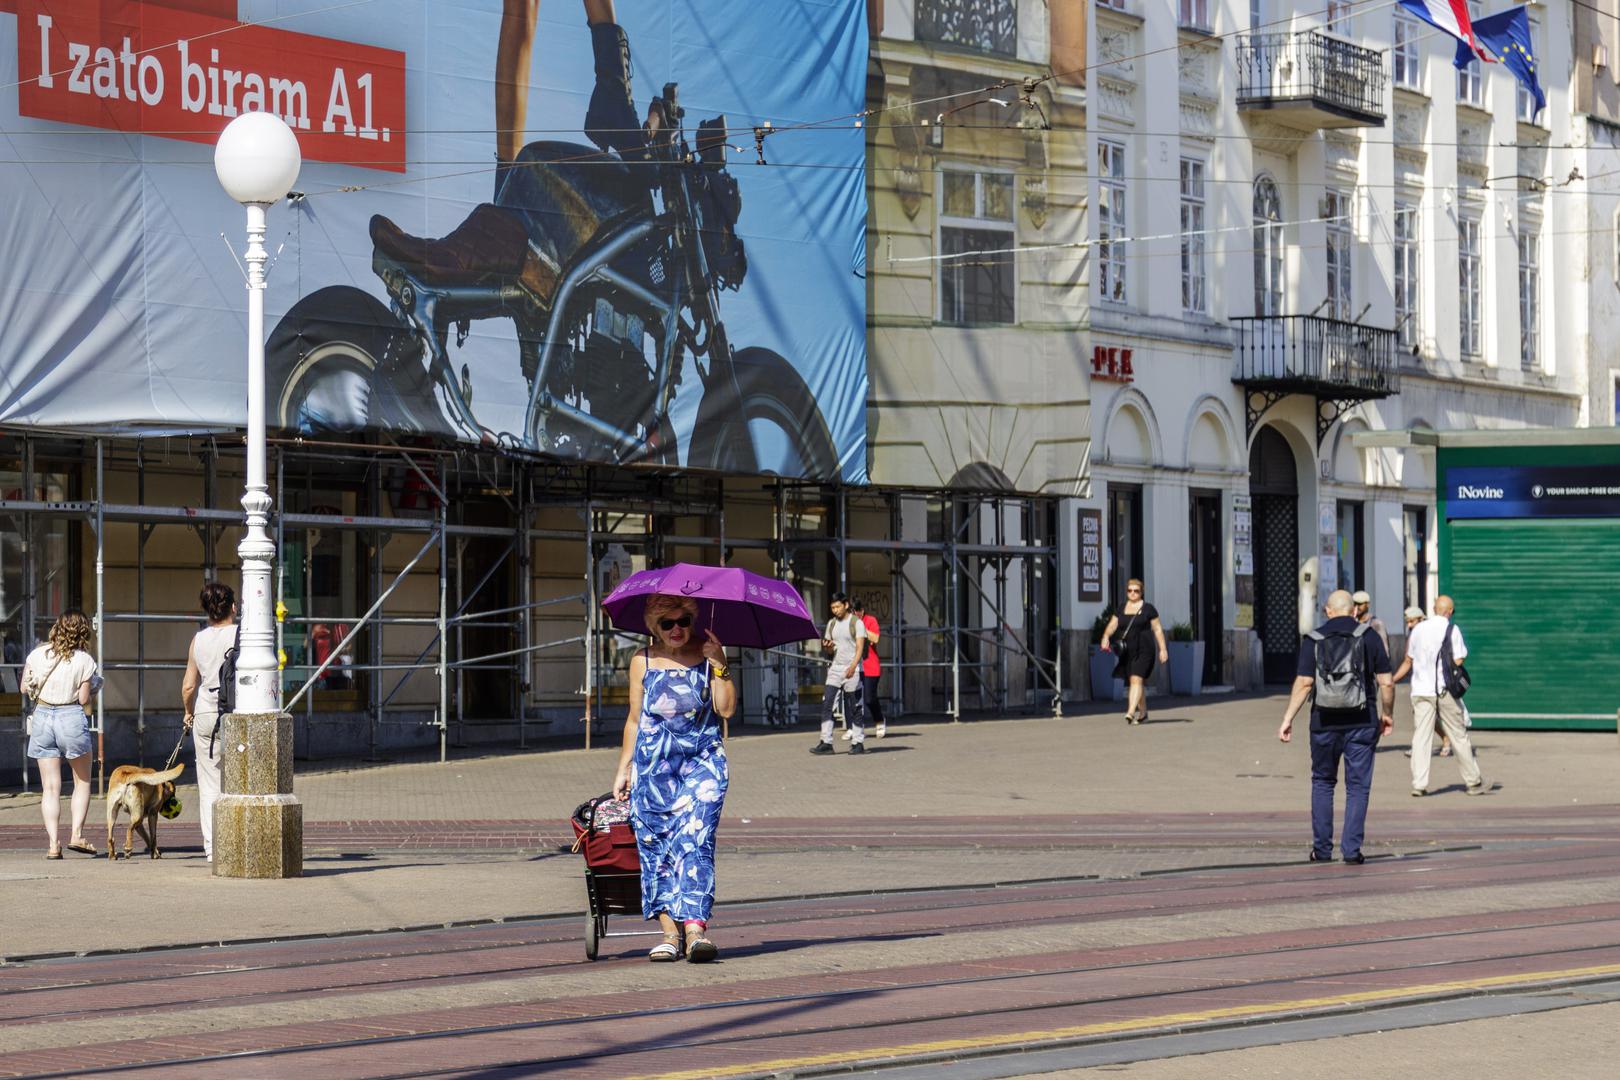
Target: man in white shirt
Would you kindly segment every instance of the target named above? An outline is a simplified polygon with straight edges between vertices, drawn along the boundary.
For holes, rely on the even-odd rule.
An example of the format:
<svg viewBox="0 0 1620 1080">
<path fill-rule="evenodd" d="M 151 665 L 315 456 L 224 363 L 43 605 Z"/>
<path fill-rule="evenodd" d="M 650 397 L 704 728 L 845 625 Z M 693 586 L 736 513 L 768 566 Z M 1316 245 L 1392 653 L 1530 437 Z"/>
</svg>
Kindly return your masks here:
<svg viewBox="0 0 1620 1080">
<path fill-rule="evenodd" d="M 868 637 L 862 620 L 853 614 L 847 595 L 841 592 L 833 594 L 830 605 L 832 617 L 825 630 L 822 645 L 824 651 L 834 652 L 827 674 L 823 705 L 820 741 L 809 751 L 813 754 L 822 755 L 833 753 L 832 737 L 834 708 L 840 694 L 850 731 L 850 754 L 865 754 L 864 707 L 861 691 L 860 663 L 863 644 Z"/>
<path fill-rule="evenodd" d="M 1411 761 L 1413 797 L 1427 795 L 1433 741 L 1437 717 L 1451 743 L 1468 795 L 1484 795 L 1486 786 L 1474 756 L 1464 720 L 1461 702 L 1448 693 L 1440 670 L 1442 645 L 1449 635 L 1452 658 L 1460 663 L 1468 654 L 1461 632 L 1450 623 L 1455 606 L 1449 596 L 1441 595 L 1435 599 L 1434 616 L 1416 625 L 1408 636 L 1405 657 L 1393 676 L 1397 682 L 1410 671 L 1412 678 L 1410 690 L 1415 724 Z"/>
</svg>

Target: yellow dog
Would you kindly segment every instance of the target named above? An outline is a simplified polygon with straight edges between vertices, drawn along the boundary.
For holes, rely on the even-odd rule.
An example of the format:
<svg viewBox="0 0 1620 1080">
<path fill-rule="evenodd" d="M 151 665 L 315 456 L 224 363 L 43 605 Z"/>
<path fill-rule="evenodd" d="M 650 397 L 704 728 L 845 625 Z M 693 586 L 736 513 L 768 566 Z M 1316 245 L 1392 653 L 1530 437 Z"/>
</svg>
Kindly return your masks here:
<svg viewBox="0 0 1620 1080">
<path fill-rule="evenodd" d="M 185 769 L 182 763 L 161 773 L 151 768 L 128 765 L 116 768 L 110 778 L 107 799 L 107 852 L 109 860 L 116 858 L 114 835 L 115 822 L 120 809 L 128 810 L 130 817 L 126 830 L 122 856 L 129 859 L 133 833 L 138 832 L 146 842 L 149 858 L 160 858 L 162 853 L 157 844 L 157 820 L 162 806 L 174 797 L 175 781 Z"/>
</svg>

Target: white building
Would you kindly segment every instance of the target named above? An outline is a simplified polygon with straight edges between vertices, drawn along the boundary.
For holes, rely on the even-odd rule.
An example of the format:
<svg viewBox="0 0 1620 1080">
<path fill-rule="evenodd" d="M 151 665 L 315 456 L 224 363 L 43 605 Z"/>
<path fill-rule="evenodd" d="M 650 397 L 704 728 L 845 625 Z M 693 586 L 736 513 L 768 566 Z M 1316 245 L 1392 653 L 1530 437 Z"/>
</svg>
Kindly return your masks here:
<svg viewBox="0 0 1620 1080">
<path fill-rule="evenodd" d="M 1186 621 L 1209 646 L 1205 681 L 1248 685 L 1263 667 L 1269 682 L 1290 677 L 1299 628 L 1315 622 L 1327 588 L 1366 589 L 1396 637 L 1405 605 L 1428 606 L 1435 586 L 1432 451 L 1352 438 L 1361 432 L 1575 425 L 1587 411 L 1585 260 L 1554 256 L 1586 229 L 1585 152 L 1573 150 L 1570 5 L 1532 3 L 1533 36 L 1547 104 L 1541 111 L 1501 65 L 1454 70 L 1455 42 L 1385 0 L 1095 0 L 1087 133 L 1093 147 L 1093 502 L 1107 521 L 1108 569 L 1102 597 L 1081 608 L 1088 619 L 1117 598 L 1126 577 L 1142 577 L 1167 626 Z"/>
</svg>

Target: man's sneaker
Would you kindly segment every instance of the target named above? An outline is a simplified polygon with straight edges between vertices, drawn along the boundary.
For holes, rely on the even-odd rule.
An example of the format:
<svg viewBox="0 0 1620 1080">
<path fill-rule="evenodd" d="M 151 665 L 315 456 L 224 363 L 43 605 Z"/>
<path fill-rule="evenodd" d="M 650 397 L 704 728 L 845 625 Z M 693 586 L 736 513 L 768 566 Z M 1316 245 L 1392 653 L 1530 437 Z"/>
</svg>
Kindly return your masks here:
<svg viewBox="0 0 1620 1080">
<path fill-rule="evenodd" d="M 1427 795 L 1426 789 L 1421 789 L 1413 788 L 1410 793 L 1412 797 L 1423 797 Z"/>
<path fill-rule="evenodd" d="M 866 751 L 864 743 L 852 743 L 849 752 L 851 754 L 864 754 Z"/>
<path fill-rule="evenodd" d="M 831 744 L 824 741 L 819 741 L 816 745 L 811 748 L 809 752 L 816 755 L 825 755 L 834 753 L 834 748 Z"/>
<path fill-rule="evenodd" d="M 874 733 L 874 737 L 879 738 L 885 737 L 886 733 L 886 722 L 880 722 L 877 726 Z"/>
<path fill-rule="evenodd" d="M 1365 855 L 1359 852 L 1354 855 L 1347 855 L 1343 857 L 1343 862 L 1348 865 L 1361 865 L 1365 863 Z"/>
<path fill-rule="evenodd" d="M 849 741 L 852 737 L 852 732 L 847 729 L 841 733 L 840 738 L 844 741 Z"/>
<path fill-rule="evenodd" d="M 1482 779 L 1479 783 L 1467 786 L 1465 793 L 1470 796 L 1479 796 L 1485 794 L 1489 786 L 1486 781 Z"/>
</svg>

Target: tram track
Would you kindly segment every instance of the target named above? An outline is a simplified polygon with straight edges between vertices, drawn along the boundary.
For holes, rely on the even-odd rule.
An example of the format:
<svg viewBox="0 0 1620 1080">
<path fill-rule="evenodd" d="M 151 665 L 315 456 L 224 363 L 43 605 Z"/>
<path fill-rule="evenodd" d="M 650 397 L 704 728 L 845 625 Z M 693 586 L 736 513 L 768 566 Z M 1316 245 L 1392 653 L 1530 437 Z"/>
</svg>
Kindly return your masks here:
<svg viewBox="0 0 1620 1080">
<path fill-rule="evenodd" d="M 474 928 L 430 930 L 429 938 L 478 936 L 516 930 L 515 938 L 442 947 L 416 939 L 408 949 L 364 948 L 355 953 L 266 964 L 211 964 L 193 971 L 163 969 L 146 976 L 113 975 L 9 986 L 0 980 L 0 1027 L 178 1010 L 190 1007 L 258 1004 L 338 993 L 379 993 L 425 985 L 441 986 L 581 969 L 581 960 L 544 957 L 472 970 L 312 983 L 256 993 L 220 993 L 200 986 L 197 994 L 178 999 L 173 992 L 178 981 L 229 982 L 279 973 L 329 971 L 343 967 L 442 963 L 444 959 L 569 946 L 578 943 L 577 915 L 536 918 L 525 932 L 518 920 Z M 1275 868 L 1288 876 L 1258 871 L 1236 875 L 1218 872 L 1180 880 L 1158 877 L 1142 881 L 1137 888 L 1085 878 L 1029 886 L 1005 884 L 923 892 L 928 901 L 894 906 L 845 904 L 828 909 L 817 895 L 748 902 L 725 912 L 728 935 L 740 932 L 744 943 L 750 930 L 784 925 L 835 924 L 852 917 L 889 920 L 949 913 L 953 918 L 907 923 L 888 931 L 907 937 L 959 931 L 962 925 L 995 925 L 1013 920 L 986 918 L 984 912 L 1068 903 L 1074 907 L 1018 918 L 1019 925 L 1095 922 L 1115 918 L 1207 912 L 1233 906 L 1233 891 L 1262 886 L 1270 891 L 1248 903 L 1287 903 L 1320 895 L 1320 870 L 1289 865 Z M 1620 856 L 1595 853 L 1589 859 L 1503 858 L 1475 868 L 1451 863 L 1443 868 L 1452 879 L 1473 869 L 1492 873 L 1492 884 L 1519 884 L 1597 876 L 1620 876 Z M 7 1002 L 114 988 L 126 992 L 160 984 L 164 992 L 161 1006 L 142 1001 L 119 1006 L 99 998 L 94 1009 L 52 1009 L 5 1016 Z M 1354 896 L 1378 895 L 1380 884 L 1394 885 L 1393 874 L 1416 870 L 1403 859 L 1334 883 L 1356 885 Z M 1545 867 L 1556 872 L 1504 881 L 1500 873 L 1510 867 Z M 302 944 L 371 943 L 376 937 L 324 938 Z M 918 895 L 916 890 L 902 889 L 863 894 L 878 900 Z M 816 906 L 813 918 L 795 918 L 794 908 Z M 1427 880 L 1424 889 L 1471 882 Z M 1572 867 L 1588 860 L 1608 863 L 1580 872 Z M 1215 890 L 1223 895 L 1198 901 L 1188 898 Z M 90 962 L 116 967 L 114 959 L 98 957 Z M 1105 900 L 1103 909 L 1079 910 Z"/>
<path fill-rule="evenodd" d="M 866 998 L 992 986 L 1004 989 L 1020 982 L 1102 974 L 1123 974 L 1148 969 L 1322 951 L 1322 945 L 1257 948 L 1203 956 L 882 984 L 878 986 L 773 995 L 510 1023 L 474 1024 L 406 1034 L 346 1039 L 218 1054 L 191 1054 L 91 1068 L 23 1074 L 41 1078 L 152 1071 L 221 1061 L 243 1066 L 252 1061 L 291 1060 L 300 1056 L 551 1030 L 594 1024 L 618 1025 L 733 1010 L 790 1008 L 805 1013 L 835 1002 L 854 1002 Z M 1379 976 L 1417 971 L 1433 976 L 1465 967 L 1534 960 L 1556 963 L 1559 958 L 1604 952 L 1620 962 L 1620 935 L 1612 945 L 1586 944 L 1444 958 L 1426 962 L 1346 966 L 1262 979 L 1206 978 L 1203 985 L 1174 987 L 1146 992 L 1071 996 L 1026 1004 L 939 1011 L 899 1019 L 813 1024 L 792 1029 L 793 1037 L 830 1038 L 881 1029 L 889 1033 L 911 1025 L 1029 1016 L 1082 1007 L 1141 1005 L 1239 987 L 1249 991 L 1313 982 L 1347 979 L 1376 980 Z M 635 1044 L 618 1049 L 593 1048 L 589 1054 L 514 1057 L 480 1063 L 480 1068 L 558 1067 L 656 1051 L 663 1055 L 701 1048 L 744 1046 L 783 1038 L 782 1030 L 695 1039 L 659 1039 L 654 1046 Z M 1544 930 L 1610 923 L 1620 932 L 1620 916 L 1603 919 L 1579 919 L 1468 930 L 1378 937 L 1331 946 L 1335 952 L 1367 947 L 1448 941 L 1527 929 Z M 443 1074 L 443 1068 L 365 1074 L 380 1080 L 397 1080 Z M 1587 979 L 1554 980 L 1549 986 L 1613 980 L 1620 963 Z M 1415 997 L 1396 997 L 1389 1004 L 1410 1004 Z M 1528 977 L 1517 989 L 1541 984 Z"/>
</svg>

